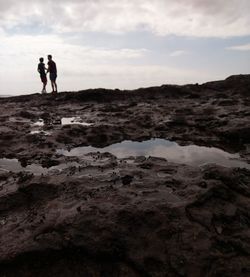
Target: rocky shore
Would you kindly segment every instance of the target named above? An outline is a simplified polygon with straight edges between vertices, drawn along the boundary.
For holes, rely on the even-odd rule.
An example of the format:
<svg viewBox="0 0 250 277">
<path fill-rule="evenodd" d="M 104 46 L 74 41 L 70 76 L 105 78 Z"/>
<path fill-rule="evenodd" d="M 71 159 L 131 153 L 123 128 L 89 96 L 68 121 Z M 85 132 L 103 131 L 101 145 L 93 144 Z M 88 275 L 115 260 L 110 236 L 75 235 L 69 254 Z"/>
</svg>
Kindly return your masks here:
<svg viewBox="0 0 250 277">
<path fill-rule="evenodd" d="M 95 89 L 76 92 L 62 92 L 56 96 L 35 94 L 0 99 L 0 276 L 71 276 L 108 276 L 192 276 L 250 276 L 250 75 L 236 75 L 221 81 L 181 86 L 167 85 L 130 91 Z M 142 142 L 158 139 L 168 142 L 169 148 L 163 145 L 156 154 L 130 154 L 128 143 L 122 152 L 102 151 L 104 147 L 115 145 L 122 146 L 124 142 L 140 142 L 144 150 L 150 146 Z M 210 150 L 218 154 L 213 162 L 205 162 Z M 205 150 L 205 154 L 193 162 L 198 152 Z M 176 160 L 172 159 L 178 149 L 181 153 Z M 229 161 L 227 165 L 221 163 L 222 156 Z M 169 153 L 171 145 L 176 147 Z M 164 159 L 165 151 L 169 154 Z"/>
</svg>

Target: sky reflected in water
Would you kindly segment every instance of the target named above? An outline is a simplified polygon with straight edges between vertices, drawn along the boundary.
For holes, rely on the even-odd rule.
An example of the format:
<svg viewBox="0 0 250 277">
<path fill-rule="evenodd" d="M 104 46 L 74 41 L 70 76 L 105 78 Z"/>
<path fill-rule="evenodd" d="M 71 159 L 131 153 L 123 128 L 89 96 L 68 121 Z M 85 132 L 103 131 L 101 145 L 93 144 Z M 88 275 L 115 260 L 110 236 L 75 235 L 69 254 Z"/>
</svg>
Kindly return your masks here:
<svg viewBox="0 0 250 277">
<path fill-rule="evenodd" d="M 160 139 L 153 139 L 143 142 L 125 141 L 102 148 L 97 148 L 89 146 L 85 147 L 80 147 L 74 148 L 70 151 L 60 149 L 56 152 L 68 156 L 81 156 L 87 154 L 91 152 L 108 152 L 114 155 L 118 158 L 126 158 L 132 156 L 144 156 L 148 157 L 150 156 L 164 158 L 171 162 L 178 163 L 200 166 L 207 164 L 216 164 L 221 165 L 227 167 L 235 167 L 250 168 L 250 165 L 243 161 L 238 160 L 240 159 L 239 154 L 231 154 L 220 149 L 212 147 L 206 147 L 193 145 L 185 146 L 181 146 L 174 142 L 168 140 Z"/>
<path fill-rule="evenodd" d="M 78 167 L 81 165 L 76 162 L 72 162 L 56 165 L 58 166 L 53 166 L 49 168 L 42 167 L 41 165 L 37 164 L 34 163 L 26 166 L 27 167 L 22 166 L 18 159 L 12 159 L 2 158 L 4 159 L 0 159 L 0 171 L 8 172 L 12 171 L 13 172 L 21 172 L 23 171 L 32 173 L 35 175 L 47 174 L 48 173 L 54 171 L 52 170 L 63 171 L 68 168 L 73 166 L 74 167 Z"/>
</svg>

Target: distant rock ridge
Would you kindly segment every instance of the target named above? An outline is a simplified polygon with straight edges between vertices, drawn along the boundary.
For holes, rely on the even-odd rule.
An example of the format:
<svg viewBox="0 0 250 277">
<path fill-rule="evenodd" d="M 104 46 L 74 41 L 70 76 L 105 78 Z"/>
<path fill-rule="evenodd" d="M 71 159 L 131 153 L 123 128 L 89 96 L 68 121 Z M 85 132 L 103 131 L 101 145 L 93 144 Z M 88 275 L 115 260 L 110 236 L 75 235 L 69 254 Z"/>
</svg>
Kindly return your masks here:
<svg viewBox="0 0 250 277">
<path fill-rule="evenodd" d="M 241 81 L 239 82 L 244 81 L 250 82 L 250 74 L 240 74 L 238 75 L 232 75 L 226 78 L 225 80 L 228 81 Z"/>
<path fill-rule="evenodd" d="M 244 92 L 250 88 L 250 74 L 245 74 L 247 75 L 241 74 L 239 75 L 232 75 L 228 77 L 224 80 L 208 82 L 203 84 L 202 86 L 212 88 L 216 90 L 220 90 L 232 88 L 239 88 L 243 89 Z"/>
<path fill-rule="evenodd" d="M 126 100 L 128 96 L 132 98 L 136 101 L 143 93 L 143 97 L 152 99 L 156 97 L 168 97 L 173 98 L 188 97 L 195 98 L 199 97 L 199 93 L 203 92 L 207 94 L 213 93 L 214 98 L 221 95 L 220 92 L 225 91 L 229 93 L 245 95 L 249 95 L 250 87 L 250 74 L 231 75 L 224 80 L 212 81 L 201 84 L 188 84 L 184 85 L 168 84 L 164 84 L 160 86 L 140 88 L 132 90 L 109 89 L 101 88 L 96 88 L 77 91 L 67 91 L 61 92 L 55 97 L 49 93 L 46 95 L 37 94 L 14 96 L 10 96 L 6 98 L 1 98 L 1 102 L 10 101 L 15 96 L 15 101 L 24 102 L 31 100 L 38 95 L 40 100 L 45 99 L 51 99 L 51 97 L 55 98 L 59 101 L 75 101 L 73 100 L 82 101 L 95 101 L 99 102 L 114 101 L 117 99 L 122 100 Z M 216 95 L 218 91 L 220 93 Z"/>
</svg>

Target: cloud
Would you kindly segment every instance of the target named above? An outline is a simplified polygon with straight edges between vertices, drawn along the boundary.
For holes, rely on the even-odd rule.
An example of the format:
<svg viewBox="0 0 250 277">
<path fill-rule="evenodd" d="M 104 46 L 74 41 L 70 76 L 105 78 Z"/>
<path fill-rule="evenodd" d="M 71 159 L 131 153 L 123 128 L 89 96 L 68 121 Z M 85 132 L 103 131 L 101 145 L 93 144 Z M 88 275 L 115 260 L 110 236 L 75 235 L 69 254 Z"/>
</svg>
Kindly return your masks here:
<svg viewBox="0 0 250 277">
<path fill-rule="evenodd" d="M 197 52 L 198 45 L 204 45 L 208 40 L 190 40 L 186 38 L 167 37 L 158 39 L 154 36 L 165 36 L 169 35 L 203 37 L 225 37 L 250 35 L 250 1 L 246 0 L 143 0 L 60 0 L 56 1 L 46 0 L 41 1 L 35 0 L 0 0 L 0 55 L 1 59 L 0 76 L 0 93 L 8 94 L 9 92 L 18 93 L 35 92 L 40 86 L 40 80 L 36 70 L 39 57 L 52 54 L 58 65 L 60 86 L 65 90 L 76 90 L 90 87 L 125 88 L 134 88 L 142 86 L 159 85 L 163 83 L 174 83 L 199 82 L 226 77 L 228 69 L 222 62 L 217 72 L 214 72 L 214 63 L 219 63 L 209 56 L 201 71 L 197 61 L 187 54 L 189 53 L 201 59 Z M 238 45 L 227 48 L 231 50 L 248 50 L 249 45 Z M 234 68 L 235 72 L 241 68 L 250 68 L 240 60 Z M 209 40 L 209 50 L 214 47 L 214 40 Z M 138 31 L 148 31 L 150 35 L 142 33 Z M 205 46 L 203 50 L 205 57 L 207 53 Z M 181 57 L 185 55 L 182 60 L 173 57 Z"/>
<path fill-rule="evenodd" d="M 40 56 L 46 55 L 50 53 L 54 53 L 55 55 L 59 56 L 62 61 L 66 61 L 71 60 L 73 63 L 76 59 L 80 64 L 80 61 L 85 64 L 88 63 L 101 63 L 117 61 L 124 61 L 132 59 L 139 59 L 145 56 L 149 51 L 143 48 L 139 49 L 120 48 L 116 49 L 100 48 L 96 47 L 92 47 L 85 45 L 76 45 L 68 43 L 61 38 L 60 36 L 56 35 L 39 35 L 35 36 L 27 35 L 16 35 L 8 36 L 2 34 L 0 37 L 0 42 L 1 52 L 4 53 L 3 58 L 9 59 L 9 57 L 15 58 L 19 61 L 26 59 L 36 59 Z"/>
<path fill-rule="evenodd" d="M 239 45 L 227 47 L 226 49 L 229 50 L 245 51 L 250 51 L 250 43 L 247 44 Z"/>
<path fill-rule="evenodd" d="M 177 1 L 167 0 L 83 0 L 63 0 L 53 1 L 45 0 L 41 1 L 35 0 L 24 0 L 20 1 L 16 0 L 0 0 L 0 22 L 6 29 L 10 29 L 21 24 L 31 24 L 35 23 L 50 28 L 55 32 L 63 33 L 68 32 L 88 32 L 90 31 L 112 33 L 122 33 L 140 30 L 147 30 L 155 34 L 162 36 L 171 34 L 188 36 L 205 37 L 224 37 L 250 35 L 250 0 L 181 0 Z"/>
<path fill-rule="evenodd" d="M 15 35 L 9 36 L 1 32 L 0 37 L 0 47 L 1 51 L 0 56 L 1 60 L 0 75 L 0 82 L 1 84 L 0 93 L 17 93 L 20 88 L 27 90 L 29 92 L 35 91 L 35 87 L 39 87 L 39 77 L 36 70 L 39 57 L 45 57 L 51 53 L 58 65 L 59 75 L 66 83 L 62 86 L 74 89 L 82 89 L 82 87 L 73 87 L 71 79 L 78 78 L 79 84 L 83 74 L 89 78 L 91 74 L 92 81 L 91 85 L 95 87 L 94 80 L 94 76 L 97 80 L 100 76 L 104 76 L 108 71 L 110 76 L 113 70 L 113 75 L 117 77 L 118 68 L 127 64 L 138 61 L 144 57 L 149 51 L 145 49 L 134 49 L 122 48 L 112 49 L 92 47 L 85 45 L 76 45 L 65 42 L 59 35 L 39 35 L 35 36 L 27 35 Z M 110 77 L 104 83 L 108 85 Z M 118 87 L 118 78 L 117 85 Z"/>
<path fill-rule="evenodd" d="M 177 50 L 171 53 L 170 54 L 171 57 L 177 57 L 188 54 L 188 52 L 184 50 Z"/>
<path fill-rule="evenodd" d="M 60 90 L 78 90 L 97 87 L 129 89 L 148 86 L 160 85 L 164 83 L 180 83 L 203 81 L 209 80 L 209 73 L 205 71 L 203 73 L 187 68 L 179 68 L 172 66 L 153 64 L 154 63 L 147 64 L 147 55 L 152 53 L 145 49 L 129 49 L 125 48 L 117 49 L 113 49 L 97 48 L 84 45 L 76 45 L 67 43 L 59 35 L 40 35 L 36 36 L 20 35 L 14 35 L 10 36 L 2 34 L 0 37 L 1 59 L 0 76 L 0 94 L 18 94 L 40 92 L 40 77 L 36 71 L 39 57 L 45 57 L 51 53 L 58 66 L 58 83 Z"/>
</svg>

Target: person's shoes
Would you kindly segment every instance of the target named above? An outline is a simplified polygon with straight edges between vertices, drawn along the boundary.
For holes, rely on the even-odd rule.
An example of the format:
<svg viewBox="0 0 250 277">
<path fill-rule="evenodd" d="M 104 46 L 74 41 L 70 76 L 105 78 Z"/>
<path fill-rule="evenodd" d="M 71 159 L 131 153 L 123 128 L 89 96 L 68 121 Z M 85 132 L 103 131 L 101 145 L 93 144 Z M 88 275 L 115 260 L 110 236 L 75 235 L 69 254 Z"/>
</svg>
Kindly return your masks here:
<svg viewBox="0 0 250 277">
<path fill-rule="evenodd" d="M 46 94 L 46 90 L 42 90 L 41 94 L 42 92 L 42 94 Z"/>
</svg>

